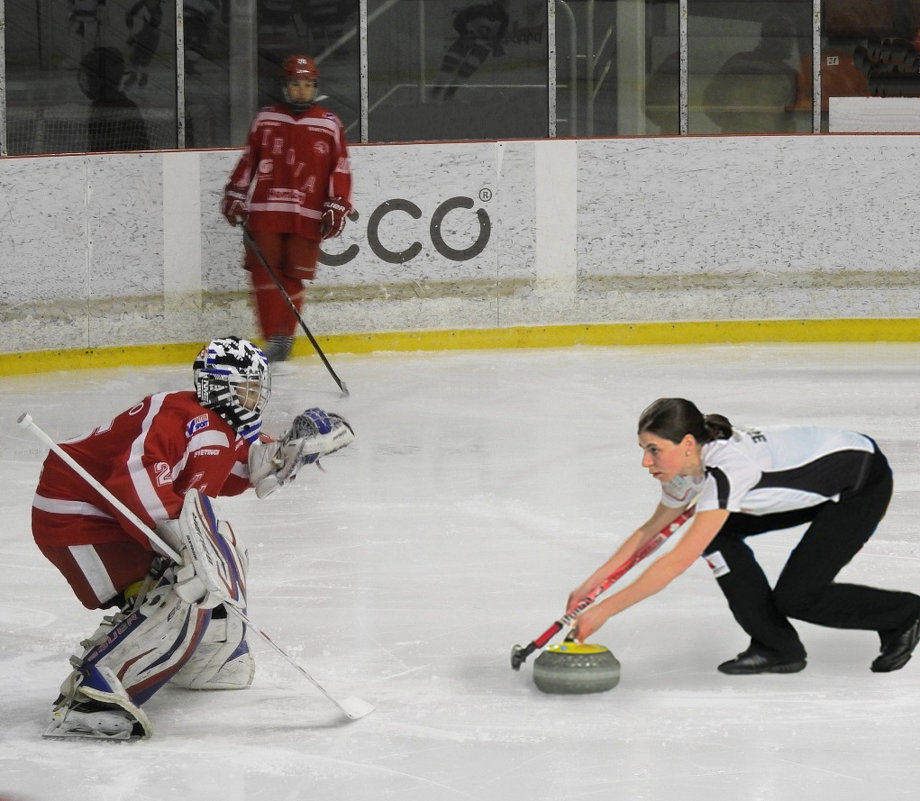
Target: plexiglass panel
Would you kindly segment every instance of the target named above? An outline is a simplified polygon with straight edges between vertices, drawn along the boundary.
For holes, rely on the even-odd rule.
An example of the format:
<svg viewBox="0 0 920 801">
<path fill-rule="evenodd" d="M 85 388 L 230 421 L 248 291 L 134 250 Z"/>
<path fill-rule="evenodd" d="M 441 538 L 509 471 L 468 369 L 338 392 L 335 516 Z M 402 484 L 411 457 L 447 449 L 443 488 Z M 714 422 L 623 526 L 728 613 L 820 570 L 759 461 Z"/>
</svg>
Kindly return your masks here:
<svg viewBox="0 0 920 801">
<path fill-rule="evenodd" d="M 828 130 L 829 98 L 870 96 L 889 97 L 920 97 L 920 0 L 824 0 L 821 48 L 822 131 Z"/>
<path fill-rule="evenodd" d="M 812 130 L 811 102 L 802 102 L 801 89 L 811 82 L 812 0 L 757 2 L 742 0 L 689 3 L 688 32 L 688 59 L 689 133 L 787 133 Z"/>
<path fill-rule="evenodd" d="M 230 9 L 231 4 L 220 0 L 184 0 L 182 9 L 183 13 L 185 141 L 185 147 L 204 147 L 227 146 L 233 144 L 230 132 Z"/>
<path fill-rule="evenodd" d="M 570 0 L 557 3 L 556 24 L 557 136 L 585 136 L 614 134 L 622 127 L 628 129 L 636 127 L 624 110 L 626 106 L 622 101 L 639 80 L 644 81 L 644 66 L 641 48 L 630 48 L 630 43 L 622 35 L 625 22 L 637 9 L 641 15 L 642 3 L 587 0 Z"/>
<path fill-rule="evenodd" d="M 11 154 L 127 150 L 176 147 L 175 7 L 170 0 L 6 0 L 7 151 Z"/>
<path fill-rule="evenodd" d="M 281 100 L 280 64 L 291 53 L 311 55 L 319 66 L 321 102 L 341 117 L 350 141 L 380 142 L 663 134 L 681 132 L 680 0 L 387 0 L 360 0 L 182 0 L 182 35 L 177 43 L 177 0 L 1 0 L 5 24 L 5 129 L 2 144 L 7 154 L 241 146 L 257 108 Z M 686 0 L 687 133 L 789 133 L 828 129 L 828 107 L 832 97 L 920 97 L 920 0 L 824 0 L 820 5 L 820 108 L 814 114 L 814 0 Z M 366 96 L 361 82 L 361 20 L 366 17 Z"/>
<path fill-rule="evenodd" d="M 370 0 L 369 5 L 369 138 L 373 141 L 446 140 L 545 137 L 548 125 L 547 50 L 547 5 L 545 0 L 495 0 L 491 2 L 424 2 L 420 0 Z"/>
<path fill-rule="evenodd" d="M 258 106 L 282 101 L 282 82 L 281 65 L 286 57 L 293 54 L 303 54 L 313 58 L 320 71 L 319 87 L 320 103 L 340 117 L 352 142 L 360 138 L 359 23 L 359 0 L 259 0 L 257 37 L 258 45 Z"/>
</svg>

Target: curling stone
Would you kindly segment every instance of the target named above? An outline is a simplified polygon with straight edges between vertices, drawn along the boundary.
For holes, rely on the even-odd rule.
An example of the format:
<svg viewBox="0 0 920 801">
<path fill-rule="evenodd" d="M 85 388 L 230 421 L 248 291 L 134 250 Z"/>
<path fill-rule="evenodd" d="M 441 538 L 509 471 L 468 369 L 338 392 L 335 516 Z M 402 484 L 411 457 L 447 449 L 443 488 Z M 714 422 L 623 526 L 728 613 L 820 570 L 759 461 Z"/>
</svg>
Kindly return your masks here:
<svg viewBox="0 0 920 801">
<path fill-rule="evenodd" d="M 538 689 L 545 693 L 564 694 L 577 694 L 603 692 L 611 689 L 618 684 L 620 676 L 620 664 L 613 654 L 604 646 L 595 644 L 582 644 L 569 641 L 547 647 L 534 662 L 533 678 Z"/>
</svg>

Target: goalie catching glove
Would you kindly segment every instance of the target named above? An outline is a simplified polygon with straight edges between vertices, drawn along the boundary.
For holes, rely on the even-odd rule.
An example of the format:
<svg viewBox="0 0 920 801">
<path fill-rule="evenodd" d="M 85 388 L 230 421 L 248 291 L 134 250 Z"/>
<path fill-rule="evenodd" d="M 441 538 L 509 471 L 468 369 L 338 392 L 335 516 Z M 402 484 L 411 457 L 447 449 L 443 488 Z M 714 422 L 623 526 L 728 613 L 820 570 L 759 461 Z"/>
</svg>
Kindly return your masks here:
<svg viewBox="0 0 920 801">
<path fill-rule="evenodd" d="M 326 412 L 318 408 L 310 408 L 295 417 L 290 430 L 277 441 L 257 442 L 250 447 L 249 458 L 250 481 L 260 499 L 265 497 L 292 480 L 303 465 L 317 463 L 320 457 L 333 453 L 349 445 L 354 439 L 354 433 L 348 422 L 339 415 Z"/>
</svg>

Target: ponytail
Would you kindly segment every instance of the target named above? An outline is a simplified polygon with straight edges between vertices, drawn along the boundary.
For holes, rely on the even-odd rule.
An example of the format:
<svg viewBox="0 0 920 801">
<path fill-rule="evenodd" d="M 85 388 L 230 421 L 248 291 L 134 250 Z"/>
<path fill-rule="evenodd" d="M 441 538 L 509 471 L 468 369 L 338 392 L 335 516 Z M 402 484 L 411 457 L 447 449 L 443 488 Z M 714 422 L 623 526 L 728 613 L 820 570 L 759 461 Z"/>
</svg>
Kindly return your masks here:
<svg viewBox="0 0 920 801">
<path fill-rule="evenodd" d="M 729 439 L 732 435 L 732 426 L 729 420 L 724 416 L 720 414 L 707 414 L 704 418 L 704 427 L 708 437 L 707 441 L 712 441 L 718 439 Z"/>
</svg>

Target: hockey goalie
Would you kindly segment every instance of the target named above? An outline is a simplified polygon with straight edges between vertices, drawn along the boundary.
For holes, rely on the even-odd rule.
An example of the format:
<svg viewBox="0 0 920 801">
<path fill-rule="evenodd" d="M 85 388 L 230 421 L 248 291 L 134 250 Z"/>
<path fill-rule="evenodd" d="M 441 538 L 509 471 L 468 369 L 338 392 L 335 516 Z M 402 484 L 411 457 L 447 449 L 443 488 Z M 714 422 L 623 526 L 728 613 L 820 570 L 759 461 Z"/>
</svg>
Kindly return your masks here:
<svg viewBox="0 0 920 801">
<path fill-rule="evenodd" d="M 59 569 L 85 608 L 112 610 L 71 659 L 72 670 L 61 686 L 45 736 L 58 738 L 83 737 L 118 740 L 150 736 L 152 727 L 142 707 L 166 682 L 199 691 L 247 688 L 253 680 L 254 662 L 248 646 L 246 626 L 233 607 L 245 613 L 247 553 L 227 521 L 218 521 L 210 499 L 254 490 L 261 499 L 294 480 L 300 468 L 349 445 L 355 437 L 349 424 L 340 416 L 313 407 L 296 416 L 286 434 L 275 440 L 261 433 L 262 413 L 270 393 L 270 375 L 264 353 L 247 340 L 231 337 L 211 341 L 193 361 L 194 390 L 153 393 L 87 435 L 59 444 L 69 460 L 52 451 L 44 462 L 32 508 L 32 533 L 41 552 Z M 108 500 L 102 487 L 144 525 L 151 536 Z M 80 476 L 69 462 L 76 462 L 91 478 Z"/>
</svg>

